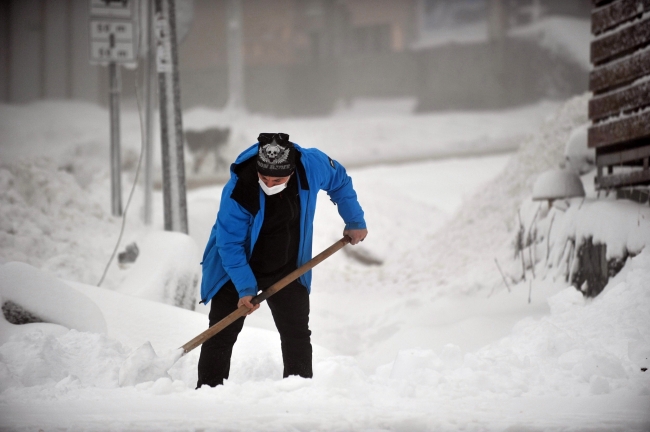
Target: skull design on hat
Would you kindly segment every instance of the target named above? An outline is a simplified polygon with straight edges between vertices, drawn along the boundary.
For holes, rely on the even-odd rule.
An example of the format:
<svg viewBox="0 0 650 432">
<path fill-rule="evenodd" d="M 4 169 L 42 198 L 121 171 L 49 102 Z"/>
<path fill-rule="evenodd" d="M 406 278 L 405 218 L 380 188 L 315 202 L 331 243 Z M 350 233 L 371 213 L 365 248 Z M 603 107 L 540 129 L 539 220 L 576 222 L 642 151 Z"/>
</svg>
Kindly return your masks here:
<svg viewBox="0 0 650 432">
<path fill-rule="evenodd" d="M 265 163 L 274 164 L 281 164 L 287 161 L 289 154 L 289 148 L 281 146 L 281 145 L 274 142 L 273 143 L 267 144 L 261 147 L 259 151 L 259 156 Z"/>
<path fill-rule="evenodd" d="M 289 141 L 289 135 L 282 133 L 261 133 L 258 138 L 257 171 L 261 174 L 276 177 L 282 177 L 290 175 L 293 171 L 295 167 L 295 157 L 296 150 L 294 144 Z"/>
</svg>

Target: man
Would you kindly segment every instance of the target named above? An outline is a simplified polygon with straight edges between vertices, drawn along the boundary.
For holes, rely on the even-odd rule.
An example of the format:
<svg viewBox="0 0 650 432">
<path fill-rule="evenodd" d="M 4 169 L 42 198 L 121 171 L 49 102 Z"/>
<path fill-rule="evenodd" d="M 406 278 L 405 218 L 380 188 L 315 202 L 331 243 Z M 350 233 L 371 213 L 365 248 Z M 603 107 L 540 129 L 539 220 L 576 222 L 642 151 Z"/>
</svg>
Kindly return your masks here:
<svg viewBox="0 0 650 432">
<path fill-rule="evenodd" d="M 250 303 L 253 297 L 312 258 L 313 219 L 319 190 L 325 190 L 336 205 L 345 225 L 344 233 L 355 246 L 367 236 L 363 210 L 359 204 L 350 178 L 342 166 L 317 149 L 303 148 L 289 141 L 289 135 L 281 133 L 273 134 L 261 133 L 257 143 L 241 153 L 231 168 L 231 178 L 223 189 L 219 211 L 203 256 L 202 303 L 212 302 L 208 324 L 213 325 L 242 305 L 248 307 L 251 313 L 260 306 Z M 308 272 L 266 300 L 280 335 L 284 369 L 283 376 L 297 375 L 307 378 L 312 378 L 312 350 L 308 325 L 311 272 Z M 222 384 L 228 377 L 233 346 L 244 323 L 243 317 L 203 343 L 198 366 L 198 389 L 203 385 L 215 386 Z"/>
</svg>

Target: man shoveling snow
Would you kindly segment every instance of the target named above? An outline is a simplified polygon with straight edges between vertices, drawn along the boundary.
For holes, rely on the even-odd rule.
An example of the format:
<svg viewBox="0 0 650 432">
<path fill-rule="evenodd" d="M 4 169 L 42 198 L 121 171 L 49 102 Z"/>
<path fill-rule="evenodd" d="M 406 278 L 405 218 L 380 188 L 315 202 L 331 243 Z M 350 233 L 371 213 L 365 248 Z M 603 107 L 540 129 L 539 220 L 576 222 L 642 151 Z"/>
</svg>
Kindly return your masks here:
<svg viewBox="0 0 650 432">
<path fill-rule="evenodd" d="M 289 141 L 289 136 L 283 133 L 271 134 L 261 133 L 258 142 L 240 154 L 231 168 L 231 178 L 223 189 L 219 211 L 203 256 L 202 303 L 211 302 L 209 319 L 211 327 L 244 304 L 252 312 L 260 306 L 250 301 L 260 290 L 264 291 L 311 259 L 314 214 L 319 190 L 325 190 L 336 205 L 345 225 L 344 234 L 354 246 L 367 236 L 364 214 L 345 168 L 319 150 L 303 148 Z M 312 349 L 308 324 L 311 272 L 307 272 L 268 299 L 273 318 L 280 334 L 285 376 L 296 375 L 307 378 L 312 378 Z M 205 342 L 202 347 L 198 367 L 197 389 L 204 385 L 214 386 L 222 384 L 229 374 L 232 349 L 245 321 L 243 316 Z"/>
</svg>

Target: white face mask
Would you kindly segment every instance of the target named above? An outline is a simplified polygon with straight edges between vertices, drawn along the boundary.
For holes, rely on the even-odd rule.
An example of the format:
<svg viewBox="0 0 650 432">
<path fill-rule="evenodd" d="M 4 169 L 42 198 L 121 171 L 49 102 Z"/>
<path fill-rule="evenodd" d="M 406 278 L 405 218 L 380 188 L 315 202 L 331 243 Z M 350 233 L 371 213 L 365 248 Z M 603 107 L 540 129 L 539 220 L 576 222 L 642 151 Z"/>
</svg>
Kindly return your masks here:
<svg viewBox="0 0 650 432">
<path fill-rule="evenodd" d="M 278 185 L 270 187 L 266 186 L 262 180 L 258 178 L 258 181 L 262 189 L 265 193 L 265 194 L 269 196 L 274 195 L 284 190 L 287 186 L 288 181 Z"/>
</svg>

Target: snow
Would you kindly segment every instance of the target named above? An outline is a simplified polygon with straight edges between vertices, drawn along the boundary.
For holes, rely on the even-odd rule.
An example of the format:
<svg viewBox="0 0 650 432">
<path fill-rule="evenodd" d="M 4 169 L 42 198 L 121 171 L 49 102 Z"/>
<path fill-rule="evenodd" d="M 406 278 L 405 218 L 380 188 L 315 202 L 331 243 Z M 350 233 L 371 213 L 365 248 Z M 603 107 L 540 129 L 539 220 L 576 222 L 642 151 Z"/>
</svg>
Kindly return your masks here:
<svg viewBox="0 0 650 432">
<path fill-rule="evenodd" d="M 231 142 L 226 152 L 231 159 L 257 139 L 258 131 L 287 131 L 292 141 L 302 145 L 323 149 L 348 168 L 384 163 L 388 164 L 412 162 L 424 159 L 469 155 L 482 155 L 516 150 L 519 141 L 541 124 L 545 117 L 558 108 L 558 102 L 544 101 L 523 107 L 498 111 L 449 112 L 433 114 L 411 115 L 414 104 L 402 99 L 390 102 L 380 99 L 362 99 L 353 102 L 349 107 L 341 106 L 331 118 L 292 119 L 266 117 L 254 115 L 239 116 L 206 108 L 195 108 L 188 111 L 183 119 L 184 128 L 202 130 L 209 126 L 227 126 L 231 128 Z"/>
<path fill-rule="evenodd" d="M 625 20 L 610 28 L 605 31 L 600 33 L 594 37 L 594 41 L 599 41 L 628 28 L 638 24 L 644 21 L 650 17 L 650 12 L 643 12 L 643 4 L 637 4 L 637 12 L 641 14 L 631 19 Z"/>
<path fill-rule="evenodd" d="M 532 200 L 548 200 L 577 197 L 581 197 L 585 196 L 584 188 L 578 175 L 574 171 L 563 169 L 554 169 L 542 173 L 537 179 L 533 187 L 533 191 Z"/>
<path fill-rule="evenodd" d="M 19 325 L 0 321 L 0 428 L 11 430 L 477 430 L 649 430 L 650 373 L 644 372 L 650 356 L 650 250 L 649 207 L 599 195 L 593 189 L 593 170 L 581 173 L 587 197 L 549 205 L 531 200 L 533 186 L 540 174 L 565 162 L 567 147 L 587 122 L 587 94 L 558 105 L 546 103 L 500 112 L 415 115 L 401 101 L 396 114 L 385 104 L 375 108 L 371 102 L 354 105 L 347 114 L 317 119 L 278 119 L 225 113 L 203 109 L 187 113 L 188 123 L 200 126 L 231 124 L 235 133 L 227 152 L 236 153 L 260 131 L 285 130 L 303 146 L 317 146 L 347 165 L 366 214 L 371 233 L 364 243 L 333 255 L 314 269 L 310 324 L 314 347 L 314 379 L 283 378 L 279 338 L 266 305 L 248 317 L 234 349 L 230 379 L 222 387 L 195 389 L 199 348 L 179 358 L 179 347 L 207 328 L 207 307 L 175 307 L 170 290 L 181 275 L 193 275 L 218 209 L 221 186 L 215 185 L 188 191 L 190 236 L 164 232 L 159 212 L 151 228 L 140 223 L 141 192 L 136 193 L 121 248 L 135 240 L 141 255 L 130 267 L 112 262 L 102 288 L 96 286 L 116 242 L 122 221 L 110 215 L 106 111 L 81 104 L 53 103 L 0 107 L 0 294 L 45 321 Z M 629 257 L 624 267 L 597 298 L 587 299 L 567 282 L 569 243 L 589 237 L 607 244 L 608 257 Z M 335 208 L 322 193 L 316 218 L 314 252 L 319 252 L 339 238 L 343 227 Z M 124 112 L 124 146 L 137 154 L 139 132 L 136 112 Z M 363 265 L 358 254 L 376 257 L 381 265 Z M 513 246 L 523 227 L 522 248 L 515 256 Z M 155 365 L 150 376 L 127 373 Z M 126 166 L 124 180 L 133 181 L 133 167 Z M 161 208 L 162 196 L 157 190 L 155 208 Z M 181 291 L 192 293 L 192 282 Z"/>
<path fill-rule="evenodd" d="M 486 21 L 480 21 L 478 22 L 468 23 L 451 27 L 444 27 L 433 30 L 421 30 L 418 39 L 412 45 L 412 49 L 418 50 L 437 46 L 446 45 L 452 43 L 482 43 L 487 42 L 488 26 Z"/>
<path fill-rule="evenodd" d="M 535 38 L 541 46 L 555 53 L 572 59 L 585 70 L 592 70 L 590 58 L 590 47 L 593 37 L 591 33 L 591 20 L 576 18 L 556 16 L 549 16 L 543 18 L 538 21 L 528 25 L 514 28 L 509 31 L 509 36 L 514 37 L 518 37 Z"/>
<path fill-rule="evenodd" d="M 179 348 L 162 357 L 157 355 L 150 342 L 146 342 L 126 359 L 120 368 L 118 382 L 120 386 L 133 386 L 137 384 L 145 382 L 156 381 L 161 378 L 172 378 L 166 373 L 184 354 L 184 350 Z"/>
<path fill-rule="evenodd" d="M 591 123 L 585 123 L 585 124 L 574 129 L 569 136 L 565 149 L 565 153 L 566 167 L 581 175 L 587 173 L 593 169 L 595 164 L 595 148 L 588 148 L 588 130 Z"/>
<path fill-rule="evenodd" d="M 27 264 L 19 262 L 13 262 L 0 266 L 0 297 L 3 303 L 9 301 L 19 305 L 29 305 L 29 310 L 43 321 L 76 330 L 97 333 L 106 333 L 106 325 L 101 311 L 95 303 L 71 290 L 65 283 Z M 0 333 L 0 337 L 6 336 L 11 333 L 10 328 L 15 326 L 7 322 L 2 315 L 0 322 L 8 331 Z M 39 324 L 38 327 L 44 327 L 48 324 Z"/>
<path fill-rule="evenodd" d="M 569 233 L 570 236 L 579 240 L 592 236 L 596 242 L 608 245 L 607 258 L 624 257 L 628 252 L 635 255 L 641 252 L 650 241 L 650 231 L 646 223 L 650 220 L 650 209 L 646 206 L 640 206 L 632 202 L 613 202 L 605 200 L 596 200 L 590 199 L 583 202 L 575 202 L 565 211 L 560 223 L 566 224 L 558 233 Z M 557 238 L 558 242 L 566 241 L 566 236 Z"/>
<path fill-rule="evenodd" d="M 135 261 L 128 275 L 116 289 L 116 291 L 189 309 L 193 309 L 199 299 L 197 295 L 200 270 L 195 264 L 201 261 L 201 254 L 195 241 L 188 235 L 182 233 L 157 231 L 148 233 L 140 243 L 139 249 L 141 257 Z"/>
</svg>

